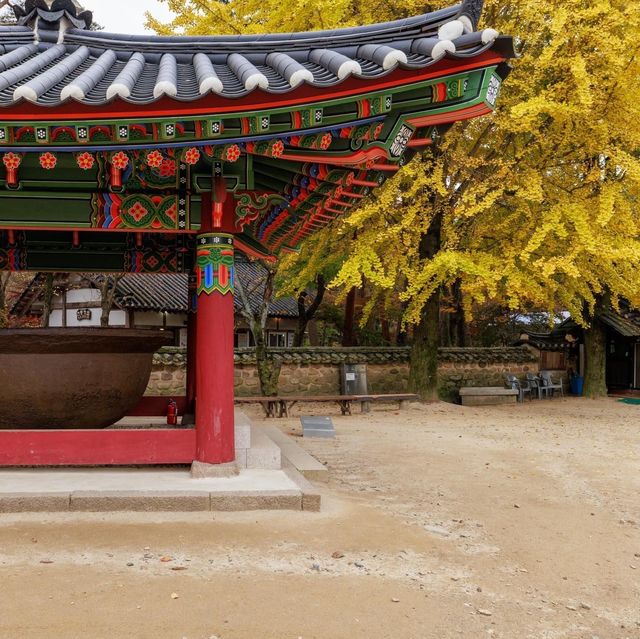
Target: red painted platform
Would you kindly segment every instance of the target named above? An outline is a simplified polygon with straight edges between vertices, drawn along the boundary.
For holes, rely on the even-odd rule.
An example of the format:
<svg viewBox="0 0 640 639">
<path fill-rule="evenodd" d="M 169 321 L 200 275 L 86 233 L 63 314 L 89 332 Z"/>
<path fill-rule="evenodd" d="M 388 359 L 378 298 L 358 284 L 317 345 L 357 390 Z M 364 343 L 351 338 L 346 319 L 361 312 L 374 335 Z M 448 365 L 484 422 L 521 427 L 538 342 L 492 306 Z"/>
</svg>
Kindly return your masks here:
<svg viewBox="0 0 640 639">
<path fill-rule="evenodd" d="M 135 408 L 128 413 L 128 416 L 153 417 L 166 417 L 170 398 L 175 401 L 178 407 L 178 415 L 184 415 L 187 407 L 187 397 L 149 396 L 145 396 Z"/>
<path fill-rule="evenodd" d="M 0 431 L 0 467 L 19 466 L 108 466 L 173 464 L 190 464 L 195 459 L 196 439 L 195 429 L 150 429 L 128 430 L 80 430 Z"/>
</svg>

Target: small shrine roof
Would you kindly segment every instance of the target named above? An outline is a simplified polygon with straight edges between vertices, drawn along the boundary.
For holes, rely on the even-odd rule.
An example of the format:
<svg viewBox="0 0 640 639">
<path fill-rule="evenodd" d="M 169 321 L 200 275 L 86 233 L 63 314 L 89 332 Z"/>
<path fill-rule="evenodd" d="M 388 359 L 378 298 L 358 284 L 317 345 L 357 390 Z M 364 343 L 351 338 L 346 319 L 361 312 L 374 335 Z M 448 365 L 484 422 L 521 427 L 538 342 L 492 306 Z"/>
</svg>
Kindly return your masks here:
<svg viewBox="0 0 640 639">
<path fill-rule="evenodd" d="M 130 36 L 91 30 L 92 16 L 70 0 L 27 0 L 24 9 L 15 8 L 18 24 L 0 27 L 0 107 L 7 107 L 26 100 L 51 108 L 71 99 L 89 105 L 102 105 L 118 98 L 137 104 L 150 104 L 166 96 L 185 102 L 197 100 L 213 93 L 225 98 L 238 98 L 258 89 L 273 94 L 284 94 L 306 84 L 321 88 L 333 87 L 351 77 L 367 80 L 379 78 L 398 68 L 420 70 L 446 58 L 459 60 L 475 57 L 492 48 L 511 56 L 513 49 L 511 38 L 503 38 L 493 29 L 476 30 L 483 0 L 468 0 L 449 8 L 402 20 L 367 26 L 303 33 L 199 37 L 173 36 Z"/>
</svg>

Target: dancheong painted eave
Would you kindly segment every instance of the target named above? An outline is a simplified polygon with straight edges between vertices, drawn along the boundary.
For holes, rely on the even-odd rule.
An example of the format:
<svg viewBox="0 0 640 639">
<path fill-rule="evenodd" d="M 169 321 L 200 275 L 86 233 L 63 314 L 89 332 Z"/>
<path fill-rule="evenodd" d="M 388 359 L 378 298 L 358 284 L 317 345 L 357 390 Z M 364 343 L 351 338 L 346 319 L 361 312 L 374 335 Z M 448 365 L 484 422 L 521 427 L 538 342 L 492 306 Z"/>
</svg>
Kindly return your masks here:
<svg viewBox="0 0 640 639">
<path fill-rule="evenodd" d="M 230 37 L 132 37 L 89 30 L 93 17 L 70 0 L 29 0 L 17 14 L 17 25 L 0 27 L 0 270 L 81 270 L 144 272 L 189 272 L 193 266 L 195 236 L 217 205 L 233 209 L 235 248 L 255 258 L 274 259 L 280 252 L 296 250 L 304 239 L 352 210 L 416 154 L 439 139 L 454 122 L 487 115 L 495 108 L 503 80 L 509 75 L 508 59 L 515 56 L 513 40 L 490 29 L 477 29 L 483 0 L 468 0 L 451 8 L 395 22 L 327 32 Z M 223 204 L 214 200 L 213 191 L 226 193 Z"/>
<path fill-rule="evenodd" d="M 490 28 L 477 30 L 482 0 L 470 0 L 446 9 L 389 23 L 328 31 L 254 36 L 171 37 L 129 36 L 89 30 L 92 14 L 80 10 L 72 0 L 28 0 L 24 9 L 14 8 L 18 24 L 0 27 L 0 112 L 5 111 L 5 118 L 25 101 L 54 109 L 65 103 L 98 107 L 122 100 L 131 105 L 152 105 L 161 101 L 196 102 L 218 97 L 220 104 L 250 95 L 293 98 L 307 86 L 332 92 L 347 86 L 361 86 L 362 91 L 399 71 L 422 71 L 447 61 L 461 65 L 492 51 L 502 59 L 513 57 L 513 42 Z M 404 74 L 408 83 L 413 74 Z"/>
</svg>

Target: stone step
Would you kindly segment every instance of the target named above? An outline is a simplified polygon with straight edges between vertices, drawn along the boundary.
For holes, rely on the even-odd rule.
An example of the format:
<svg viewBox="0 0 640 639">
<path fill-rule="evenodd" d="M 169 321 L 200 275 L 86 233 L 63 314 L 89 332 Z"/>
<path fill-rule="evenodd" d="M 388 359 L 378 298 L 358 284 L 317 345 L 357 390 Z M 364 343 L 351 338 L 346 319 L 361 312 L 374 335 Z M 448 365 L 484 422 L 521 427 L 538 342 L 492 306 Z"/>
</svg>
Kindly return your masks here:
<svg viewBox="0 0 640 639">
<path fill-rule="evenodd" d="M 282 459 L 280 447 L 271 439 L 258 427 L 251 426 L 251 447 L 246 450 L 246 469 L 278 470 L 282 468 Z"/>
<path fill-rule="evenodd" d="M 326 467 L 295 442 L 292 438 L 281 431 L 277 426 L 269 425 L 264 425 L 258 428 L 264 432 L 280 448 L 283 457 L 284 467 L 286 467 L 287 462 L 307 479 L 314 481 L 328 482 L 328 471 Z"/>
</svg>

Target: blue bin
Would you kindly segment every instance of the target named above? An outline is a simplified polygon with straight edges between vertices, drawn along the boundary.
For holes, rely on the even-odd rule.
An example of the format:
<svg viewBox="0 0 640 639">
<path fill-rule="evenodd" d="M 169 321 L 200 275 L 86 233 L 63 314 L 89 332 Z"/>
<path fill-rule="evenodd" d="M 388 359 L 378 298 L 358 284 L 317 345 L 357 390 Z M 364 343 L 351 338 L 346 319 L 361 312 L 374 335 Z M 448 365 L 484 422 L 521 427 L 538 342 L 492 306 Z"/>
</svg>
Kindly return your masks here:
<svg viewBox="0 0 640 639">
<path fill-rule="evenodd" d="M 570 380 L 570 391 L 572 395 L 579 396 L 583 396 L 584 377 L 580 376 L 573 376 Z"/>
</svg>

